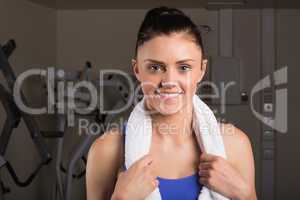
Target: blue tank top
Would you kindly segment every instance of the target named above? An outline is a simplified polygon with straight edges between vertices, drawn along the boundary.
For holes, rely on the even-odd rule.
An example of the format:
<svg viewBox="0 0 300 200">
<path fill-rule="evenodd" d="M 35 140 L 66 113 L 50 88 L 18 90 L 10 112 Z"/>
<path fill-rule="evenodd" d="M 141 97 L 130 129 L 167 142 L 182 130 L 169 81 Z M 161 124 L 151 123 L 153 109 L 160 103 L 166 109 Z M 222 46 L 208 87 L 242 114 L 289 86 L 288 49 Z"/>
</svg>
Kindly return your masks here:
<svg viewBox="0 0 300 200">
<path fill-rule="evenodd" d="M 158 177 L 157 178 L 159 182 L 159 189 L 162 199 L 163 200 L 197 200 L 200 192 L 202 188 L 202 186 L 199 182 L 199 177 L 198 173 L 195 173 L 195 174 L 181 178 L 177 179 L 170 179 L 166 178 Z M 124 134 L 124 140 L 125 142 L 126 128 L 126 123 L 125 123 L 122 131 Z M 126 168 L 124 164 L 124 168 L 126 171 Z"/>
</svg>

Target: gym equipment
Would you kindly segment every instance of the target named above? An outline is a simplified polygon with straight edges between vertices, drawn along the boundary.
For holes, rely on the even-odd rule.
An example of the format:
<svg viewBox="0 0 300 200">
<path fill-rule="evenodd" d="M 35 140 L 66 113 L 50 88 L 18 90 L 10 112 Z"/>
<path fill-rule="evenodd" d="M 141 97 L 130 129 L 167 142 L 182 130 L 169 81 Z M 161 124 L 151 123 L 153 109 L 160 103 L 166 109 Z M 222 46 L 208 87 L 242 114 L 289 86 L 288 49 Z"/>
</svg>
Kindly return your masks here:
<svg viewBox="0 0 300 200">
<path fill-rule="evenodd" d="M 16 47 L 15 40 L 11 40 L 5 45 L 2 47 L 0 44 L 0 68 L 5 78 L 10 91 L 6 90 L 4 86 L 0 84 L 0 100 L 5 110 L 7 117 L 1 134 L 0 141 L 0 167 L 6 167 L 15 184 L 21 187 L 25 187 L 31 184 L 43 165 L 49 164 L 52 159 L 50 154 L 44 142 L 43 137 L 50 138 L 63 138 L 65 130 L 64 122 L 64 118 L 60 115 L 58 119 L 60 123 L 59 129 L 55 131 L 41 131 L 38 126 L 34 118 L 30 115 L 20 110 L 15 103 L 12 93 L 16 79 L 16 77 L 8 61 L 9 56 L 11 55 Z M 41 163 L 34 170 L 29 176 L 26 180 L 22 181 L 19 179 L 13 167 L 4 157 L 10 137 L 13 131 L 13 129 L 17 128 L 21 119 L 23 119 L 31 135 L 31 137 L 38 150 L 39 154 L 41 158 Z M 0 184 L 1 189 L 0 194 L 1 200 L 4 194 L 11 192 L 9 188 L 5 186 L 0 178 Z M 71 164 L 67 174 L 73 175 L 75 178 L 79 178 L 83 176 L 84 172 L 74 176 L 72 173 L 75 164 Z M 61 164 L 56 168 L 66 172 L 60 162 L 56 162 Z M 26 99 L 21 91 L 21 98 L 26 105 Z M 88 61 L 86 64 L 87 68 L 86 70 L 88 71 L 91 65 Z M 58 145 L 62 145 L 62 142 L 58 141 Z M 79 76 L 77 72 L 76 77 Z M 61 156 L 57 157 L 61 159 Z M 87 159 L 83 159 L 84 161 Z"/>
<path fill-rule="evenodd" d="M 31 183 L 38 173 L 43 165 L 47 165 L 51 160 L 51 156 L 46 146 L 41 132 L 34 118 L 30 115 L 26 113 L 21 111 L 16 105 L 13 98 L 12 93 L 16 79 L 15 74 L 8 60 L 8 59 L 15 49 L 17 44 L 13 41 L 15 40 L 11 40 L 3 46 L 0 45 L 0 69 L 4 76 L 6 80 L 9 91 L 6 88 L 0 84 L 0 99 L 5 109 L 6 115 L 7 116 L 0 138 L 0 157 L 1 163 L 0 167 L 6 167 L 15 184 L 21 187 L 26 187 Z M 28 130 L 38 152 L 40 157 L 40 162 L 28 178 L 23 181 L 20 180 L 15 172 L 12 165 L 5 158 L 5 153 L 11 135 L 13 131 L 13 129 L 17 128 L 22 118 Z M 0 179 L 1 185 L 1 195 L 9 192 L 9 189 L 5 187 L 2 181 Z M 22 101 L 26 104 L 26 99 L 22 92 L 20 93 Z"/>
<path fill-rule="evenodd" d="M 80 172 L 81 173 L 74 174 L 74 170 L 77 163 L 82 160 L 85 165 L 86 163 L 86 159 L 85 157 L 92 143 L 95 139 L 103 134 L 103 132 L 95 135 L 87 133 L 84 137 L 76 146 L 75 150 L 72 154 L 69 161 L 67 169 L 62 165 L 63 144 L 64 140 L 64 133 L 58 139 L 57 147 L 56 172 L 55 194 L 53 195 L 54 199 L 67 200 L 71 200 L 72 188 L 72 182 L 73 178 L 78 179 L 85 175 L 85 170 Z M 119 100 L 114 104 L 113 109 L 117 109 L 128 101 L 130 91 L 126 84 L 120 75 L 112 74 L 106 74 L 103 81 L 96 80 L 92 81 L 89 75 L 92 66 L 90 62 L 86 62 L 85 69 L 75 72 L 66 72 L 61 69 L 55 69 L 55 82 L 62 81 L 79 81 L 80 77 L 86 77 L 83 79 L 89 81 L 97 87 L 102 86 L 104 91 L 110 90 L 110 92 L 114 94 L 114 98 Z M 100 124 L 104 125 L 105 129 L 107 124 L 115 119 L 118 115 L 109 115 L 100 111 L 98 107 L 89 114 L 82 115 L 76 112 L 76 117 L 81 117 L 92 116 L 92 120 Z M 87 91 L 82 90 L 78 90 L 72 98 L 65 92 L 64 101 L 67 101 L 73 98 L 77 106 L 83 107 L 88 106 L 91 100 Z M 58 114 L 58 132 L 65 133 L 67 125 L 67 110 L 64 114 Z M 66 173 L 65 177 L 62 176 L 62 172 Z M 133 76 L 131 76 L 132 80 L 135 80 Z M 60 74 L 64 74 L 64 76 L 60 76 Z M 58 91 L 54 87 L 54 91 Z M 54 103 L 57 104 L 58 100 Z M 57 84 L 54 84 L 55 87 Z M 63 71 L 63 73 L 59 73 Z"/>
<path fill-rule="evenodd" d="M 63 148 L 64 138 L 67 126 L 67 121 L 68 107 L 63 114 L 57 114 L 58 124 L 58 132 L 62 133 L 59 135 L 51 135 L 51 137 L 57 138 L 57 144 L 56 167 L 56 179 L 54 191 L 53 199 L 67 199 L 71 192 L 72 179 L 74 178 L 79 179 L 85 175 L 85 170 L 77 174 L 74 174 L 74 169 L 77 162 L 81 159 L 86 165 L 86 159 L 84 156 L 88 150 L 91 144 L 95 138 L 95 136 L 86 135 L 84 139 L 76 145 L 75 151 L 73 152 L 68 165 L 67 169 L 63 166 L 62 161 Z M 55 69 L 55 83 L 56 83 L 59 81 L 73 81 L 75 82 L 80 80 L 80 77 L 85 77 L 84 79 L 89 82 L 90 78 L 89 73 L 92 66 L 90 62 L 86 62 L 85 68 L 81 71 L 70 72 L 66 72 L 61 69 Z M 89 95 L 83 91 L 79 90 L 74 97 L 77 107 L 79 102 L 81 107 L 85 107 L 84 106 L 88 105 L 89 99 Z M 92 112 L 89 115 L 93 117 L 95 122 L 96 121 L 99 123 L 104 123 L 105 116 L 100 114 L 99 110 L 97 109 Z M 70 97 L 69 97 L 67 93 L 64 97 L 64 101 L 68 101 Z M 58 99 L 55 99 L 56 109 L 58 106 Z M 54 84 L 53 90 L 57 92 L 56 86 L 57 84 Z M 66 178 L 63 179 L 62 172 L 66 174 Z M 63 74 L 63 76 L 60 75 Z"/>
<path fill-rule="evenodd" d="M 56 173 L 55 188 L 53 198 L 63 200 L 70 200 L 72 192 L 72 182 L 73 178 L 77 179 L 82 178 L 85 174 L 85 170 L 76 174 L 74 173 L 76 164 L 81 161 L 86 165 L 86 155 L 93 141 L 103 133 L 96 135 L 90 134 L 86 134 L 84 138 L 77 144 L 74 151 L 71 156 L 67 167 L 63 166 L 62 161 L 63 145 L 65 133 L 67 129 L 67 113 L 56 113 L 58 122 L 57 130 L 51 131 L 41 131 L 33 116 L 21 111 L 16 104 L 12 95 L 14 86 L 16 81 L 16 77 L 8 59 L 15 49 L 16 45 L 15 40 L 11 40 L 3 46 L 0 45 L 0 68 L 6 80 L 9 90 L 0 84 L 0 100 L 5 110 L 7 116 L 0 139 L 0 168 L 6 167 L 15 184 L 21 187 L 26 187 L 33 181 L 43 165 L 49 164 L 52 159 L 43 138 L 53 138 L 57 140 L 57 151 L 55 167 Z M 28 129 L 32 139 L 39 153 L 41 159 L 41 163 L 34 170 L 25 181 L 20 181 L 14 170 L 12 165 L 5 159 L 5 152 L 12 132 L 19 124 L 21 119 L 23 119 Z M 83 70 L 79 71 L 71 72 L 55 73 L 55 81 L 76 81 L 83 79 L 92 83 L 97 87 L 102 86 L 104 91 L 104 89 L 112 93 L 117 102 L 113 105 L 112 109 L 117 109 L 126 104 L 129 98 L 130 90 L 123 77 L 118 74 L 105 74 L 104 81 L 95 80 L 91 80 L 90 71 L 92 67 L 91 63 L 87 61 Z M 99 124 L 105 125 L 117 118 L 117 114 L 109 115 L 106 113 L 101 113 L 99 107 L 87 114 L 83 115 L 76 112 L 77 117 L 92 117 L 92 120 Z M 91 100 L 87 91 L 83 90 L 78 90 L 74 96 L 74 100 L 77 106 L 84 107 L 88 105 Z M 0 200 L 4 194 L 10 191 L 0 179 Z M 27 102 L 22 92 L 20 94 L 25 106 Z M 131 79 L 137 82 L 134 76 L 131 76 Z M 66 93 L 64 99 L 70 98 Z M 65 178 L 61 175 L 65 172 Z M 55 104 L 57 110 L 58 105 Z"/>
</svg>

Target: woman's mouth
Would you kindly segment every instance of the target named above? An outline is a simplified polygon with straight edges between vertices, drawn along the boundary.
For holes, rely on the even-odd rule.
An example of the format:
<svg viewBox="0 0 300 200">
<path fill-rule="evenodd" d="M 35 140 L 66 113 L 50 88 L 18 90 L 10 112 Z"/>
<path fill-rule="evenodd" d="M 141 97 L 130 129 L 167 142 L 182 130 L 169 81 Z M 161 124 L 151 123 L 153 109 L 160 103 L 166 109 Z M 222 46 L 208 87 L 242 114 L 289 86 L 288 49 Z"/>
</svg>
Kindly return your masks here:
<svg viewBox="0 0 300 200">
<path fill-rule="evenodd" d="M 182 92 L 171 92 L 173 93 L 169 92 L 160 92 L 156 91 L 155 94 L 158 98 L 159 96 L 159 99 L 164 100 L 168 100 L 175 99 L 182 94 L 184 93 Z"/>
<path fill-rule="evenodd" d="M 170 99 L 178 97 L 180 94 L 181 93 L 160 93 L 159 96 L 162 100 Z"/>
</svg>

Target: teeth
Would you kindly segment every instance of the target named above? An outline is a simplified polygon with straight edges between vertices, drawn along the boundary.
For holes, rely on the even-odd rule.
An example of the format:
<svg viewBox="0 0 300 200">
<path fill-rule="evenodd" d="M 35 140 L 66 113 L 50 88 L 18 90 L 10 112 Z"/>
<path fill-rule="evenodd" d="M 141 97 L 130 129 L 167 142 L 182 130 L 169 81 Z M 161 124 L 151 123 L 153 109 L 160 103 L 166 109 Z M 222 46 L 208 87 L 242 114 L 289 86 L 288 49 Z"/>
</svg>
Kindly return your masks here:
<svg viewBox="0 0 300 200">
<path fill-rule="evenodd" d="M 161 92 L 157 90 L 156 89 L 155 94 L 161 98 L 166 99 L 171 98 L 175 98 L 183 93 L 181 92 Z"/>
<path fill-rule="evenodd" d="M 163 97 L 170 98 L 178 96 L 180 93 L 159 93 L 159 95 Z"/>
</svg>

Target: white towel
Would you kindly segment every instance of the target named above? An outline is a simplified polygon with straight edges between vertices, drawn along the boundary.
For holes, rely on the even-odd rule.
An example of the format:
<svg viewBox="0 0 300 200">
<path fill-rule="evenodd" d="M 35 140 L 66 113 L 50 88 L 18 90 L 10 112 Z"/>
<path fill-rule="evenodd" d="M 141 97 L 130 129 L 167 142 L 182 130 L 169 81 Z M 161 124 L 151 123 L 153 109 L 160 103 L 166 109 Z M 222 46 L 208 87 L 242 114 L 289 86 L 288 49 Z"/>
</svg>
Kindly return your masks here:
<svg viewBox="0 0 300 200">
<path fill-rule="evenodd" d="M 131 113 L 128 120 L 126 127 L 125 150 L 125 165 L 127 169 L 139 159 L 149 153 L 150 149 L 152 134 L 152 128 L 151 117 L 149 113 L 145 109 L 145 96 L 135 107 Z M 196 95 L 194 95 L 193 100 L 193 126 L 200 149 L 204 152 L 226 158 L 225 150 L 219 126 L 215 117 L 213 113 L 207 105 Z M 225 200 L 229 199 L 220 194 L 208 189 L 207 187 L 203 187 L 199 195 L 198 200 Z M 158 188 L 156 188 L 151 194 L 147 196 L 146 200 L 161 200 L 161 196 Z"/>
</svg>

